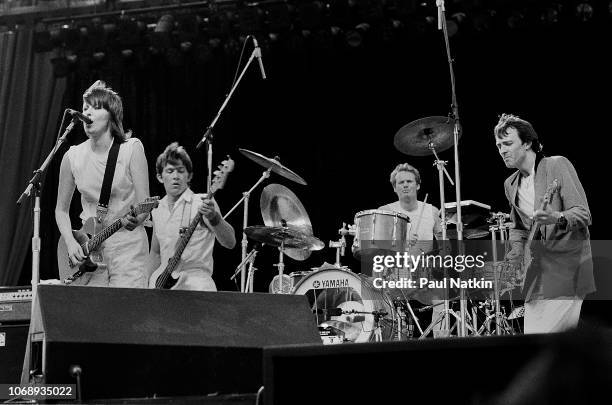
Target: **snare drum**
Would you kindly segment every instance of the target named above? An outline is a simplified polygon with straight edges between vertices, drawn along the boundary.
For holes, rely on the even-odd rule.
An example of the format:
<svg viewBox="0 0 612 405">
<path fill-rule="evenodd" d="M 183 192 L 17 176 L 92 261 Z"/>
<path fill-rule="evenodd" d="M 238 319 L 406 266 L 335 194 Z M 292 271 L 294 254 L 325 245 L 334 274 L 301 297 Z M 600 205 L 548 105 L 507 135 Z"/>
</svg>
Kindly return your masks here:
<svg viewBox="0 0 612 405">
<path fill-rule="evenodd" d="M 379 319 L 381 337 L 384 341 L 393 337 L 394 313 L 394 308 L 390 299 L 381 290 L 376 288 L 363 276 L 341 269 L 328 269 L 313 272 L 307 275 L 294 287 L 293 294 L 306 295 L 316 320 L 317 325 L 332 327 L 343 332 L 345 339 L 352 342 L 366 342 L 375 340 L 376 324 L 372 311 L 383 311 L 388 314 Z M 341 314 L 342 311 L 353 311 L 349 314 Z"/>
<path fill-rule="evenodd" d="M 366 254 L 374 254 L 382 250 L 401 251 L 405 248 L 408 238 L 408 234 L 410 227 L 410 220 L 408 216 L 397 212 L 381 210 L 368 210 L 359 212 L 355 216 L 355 222 L 356 232 L 353 245 L 353 254 L 357 259 Z"/>
</svg>

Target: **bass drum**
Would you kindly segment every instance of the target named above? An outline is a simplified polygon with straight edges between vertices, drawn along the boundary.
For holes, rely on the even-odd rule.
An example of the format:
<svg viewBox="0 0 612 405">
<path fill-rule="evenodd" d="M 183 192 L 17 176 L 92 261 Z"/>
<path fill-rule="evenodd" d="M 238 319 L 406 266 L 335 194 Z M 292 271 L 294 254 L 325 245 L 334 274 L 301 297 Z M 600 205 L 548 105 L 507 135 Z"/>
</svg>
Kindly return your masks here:
<svg viewBox="0 0 612 405">
<path fill-rule="evenodd" d="M 327 269 L 313 272 L 303 278 L 294 286 L 293 293 L 307 296 L 318 326 L 323 327 L 330 327 L 344 335 L 345 341 L 356 342 L 367 342 L 377 340 L 377 335 L 380 340 L 389 340 L 393 337 L 395 316 L 392 302 L 384 292 L 374 287 L 367 277 L 341 269 Z M 380 316 L 371 313 L 374 312 L 381 312 Z"/>
</svg>

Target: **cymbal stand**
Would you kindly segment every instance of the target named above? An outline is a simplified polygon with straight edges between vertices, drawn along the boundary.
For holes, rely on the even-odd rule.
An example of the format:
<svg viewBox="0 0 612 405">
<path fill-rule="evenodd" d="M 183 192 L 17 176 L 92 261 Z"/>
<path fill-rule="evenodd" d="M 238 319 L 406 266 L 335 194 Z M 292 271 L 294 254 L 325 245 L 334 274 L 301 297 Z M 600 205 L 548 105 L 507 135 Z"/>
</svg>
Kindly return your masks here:
<svg viewBox="0 0 612 405">
<path fill-rule="evenodd" d="M 226 219 L 244 200 L 243 211 L 243 230 L 241 246 L 241 260 L 242 258 L 241 267 L 241 281 L 240 292 L 246 292 L 246 276 L 245 269 L 248 245 L 248 240 L 245 231 L 248 224 L 248 214 L 249 198 L 254 189 L 265 180 L 270 177 L 270 175 L 272 168 L 270 167 L 262 173 L 261 177 L 248 191 L 243 193 L 243 197 L 224 215 L 223 219 Z"/>
<path fill-rule="evenodd" d="M 493 300 L 495 311 L 496 334 L 501 336 L 502 332 L 501 328 L 502 326 L 502 322 L 508 326 L 504 316 L 501 315 L 500 302 L 499 281 L 503 268 L 499 267 L 499 272 L 498 269 L 497 236 L 497 232 L 499 232 L 500 240 L 503 244 L 507 239 L 508 226 L 504 222 L 510 215 L 499 212 L 492 215 L 492 222 L 495 223 L 488 228 L 491 234 L 493 265 L 493 283 L 494 285 Z"/>
<path fill-rule="evenodd" d="M 278 268 L 279 286 L 279 292 L 280 294 L 284 294 L 282 286 L 282 282 L 284 270 L 284 242 L 281 242 L 281 244 L 279 248 L 279 263 L 272 265 Z"/>
</svg>

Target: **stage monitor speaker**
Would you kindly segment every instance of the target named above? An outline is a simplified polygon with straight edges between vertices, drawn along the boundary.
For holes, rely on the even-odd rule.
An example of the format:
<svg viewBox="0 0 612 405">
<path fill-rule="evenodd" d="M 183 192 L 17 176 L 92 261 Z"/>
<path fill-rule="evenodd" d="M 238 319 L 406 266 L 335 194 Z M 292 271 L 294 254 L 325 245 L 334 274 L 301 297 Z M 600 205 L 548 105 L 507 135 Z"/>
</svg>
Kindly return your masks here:
<svg viewBox="0 0 612 405">
<path fill-rule="evenodd" d="M 21 324 L 0 324 L 0 384 L 19 384 L 22 368 L 28 333 L 29 323 L 23 323 Z"/>
<path fill-rule="evenodd" d="M 253 393 L 262 385 L 262 351 L 264 346 L 321 342 L 307 299 L 299 295 L 248 294 L 225 292 L 204 292 L 40 285 L 30 330 L 29 370 L 24 370 L 22 381 L 28 373 L 38 382 L 52 384 L 67 383 L 74 384 L 75 380 L 69 373 L 70 366 L 79 365 L 81 372 L 82 400 L 107 398 L 199 395 L 213 393 Z"/>
<path fill-rule="evenodd" d="M 532 335 L 528 336 L 458 338 L 412 341 L 344 344 L 339 345 L 264 348 L 264 399 L 266 405 L 309 403 L 430 403 L 469 404 L 484 403 L 509 384 L 513 376 L 531 359 L 539 353 L 553 338 L 549 336 Z"/>
</svg>

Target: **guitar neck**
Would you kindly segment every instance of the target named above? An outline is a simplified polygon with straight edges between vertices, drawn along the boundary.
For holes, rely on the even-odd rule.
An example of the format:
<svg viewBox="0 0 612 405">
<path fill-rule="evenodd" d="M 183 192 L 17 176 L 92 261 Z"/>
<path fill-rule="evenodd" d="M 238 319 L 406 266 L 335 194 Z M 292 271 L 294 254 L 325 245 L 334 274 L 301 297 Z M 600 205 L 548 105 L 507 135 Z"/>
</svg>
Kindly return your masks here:
<svg viewBox="0 0 612 405">
<path fill-rule="evenodd" d="M 534 221 L 532 225 L 531 230 L 528 236 L 527 243 L 532 242 L 540 228 L 541 224 L 537 222 L 536 223 L 534 218 Z M 548 204 L 546 200 L 544 201 L 543 201 L 540 207 L 540 210 L 544 210 L 547 208 Z"/>
<path fill-rule="evenodd" d="M 88 241 L 81 245 L 84 251 L 92 251 L 97 249 L 102 243 L 116 232 L 121 229 L 123 225 L 121 219 L 118 219 L 98 233 Z"/>
<path fill-rule="evenodd" d="M 190 240 L 195 230 L 202 219 L 202 215 L 198 212 L 191 222 L 189 226 L 180 238 L 179 243 L 176 249 L 175 253 L 169 260 L 169 262 L 165 270 L 166 273 L 170 273 L 174 271 L 179 262 L 183 252 Z M 214 197 L 216 191 L 210 194 L 210 199 L 214 198 Z"/>
</svg>

